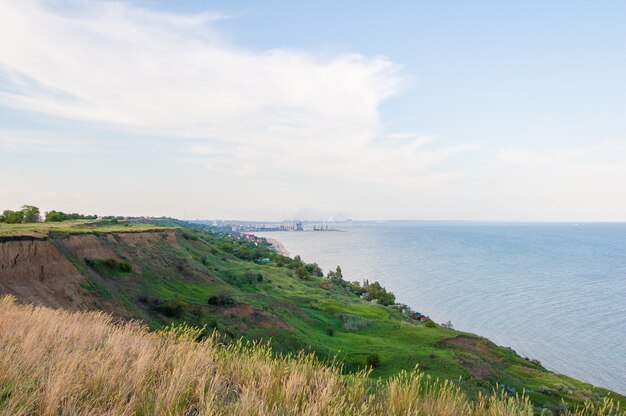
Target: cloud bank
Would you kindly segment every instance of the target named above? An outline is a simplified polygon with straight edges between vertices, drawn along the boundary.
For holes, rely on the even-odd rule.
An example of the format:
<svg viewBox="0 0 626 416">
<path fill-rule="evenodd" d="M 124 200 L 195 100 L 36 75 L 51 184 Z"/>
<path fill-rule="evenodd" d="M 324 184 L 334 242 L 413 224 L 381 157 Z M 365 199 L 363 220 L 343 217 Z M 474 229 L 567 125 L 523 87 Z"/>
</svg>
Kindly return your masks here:
<svg viewBox="0 0 626 416">
<path fill-rule="evenodd" d="M 431 168 L 465 147 L 435 147 L 411 133 L 383 132 L 379 118 L 379 107 L 383 101 L 401 90 L 403 83 L 398 66 L 385 57 L 367 57 L 357 54 L 321 56 L 299 51 L 280 49 L 257 51 L 232 45 L 220 37 L 214 23 L 221 16 L 206 14 L 184 16 L 151 12 L 120 3 L 98 2 L 75 2 L 62 10 L 41 2 L 27 0 L 3 2 L 0 6 L 0 105 L 67 119 L 99 123 L 125 132 L 186 141 L 181 147 L 185 159 L 222 173 L 232 175 L 257 175 L 271 171 L 276 174 L 298 174 L 376 183 L 394 183 L 410 186 L 431 186 L 460 175 L 455 172 L 430 172 Z"/>
</svg>

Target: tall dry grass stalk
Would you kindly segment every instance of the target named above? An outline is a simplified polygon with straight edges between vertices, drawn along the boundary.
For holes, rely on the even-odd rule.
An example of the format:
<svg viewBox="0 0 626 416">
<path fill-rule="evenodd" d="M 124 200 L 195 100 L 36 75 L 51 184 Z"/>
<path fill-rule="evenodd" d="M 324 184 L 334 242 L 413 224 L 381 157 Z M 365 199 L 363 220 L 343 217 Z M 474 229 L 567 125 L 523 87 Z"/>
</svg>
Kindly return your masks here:
<svg viewBox="0 0 626 416">
<path fill-rule="evenodd" d="M 494 394 L 471 402 L 454 383 L 434 381 L 418 372 L 403 373 L 387 381 L 373 382 L 365 372 L 349 376 L 340 375 L 340 368 L 325 366 L 308 354 L 278 359 L 265 345 L 221 345 L 213 338 L 195 342 L 196 331 L 191 328 L 178 328 L 152 333 L 137 323 L 117 325 L 104 313 L 77 313 L 16 304 L 13 298 L 5 297 L 0 300 L 0 414 L 7 415 L 302 415 L 530 415 L 534 412 L 527 398 Z M 589 407 L 585 412 L 600 411 Z"/>
</svg>

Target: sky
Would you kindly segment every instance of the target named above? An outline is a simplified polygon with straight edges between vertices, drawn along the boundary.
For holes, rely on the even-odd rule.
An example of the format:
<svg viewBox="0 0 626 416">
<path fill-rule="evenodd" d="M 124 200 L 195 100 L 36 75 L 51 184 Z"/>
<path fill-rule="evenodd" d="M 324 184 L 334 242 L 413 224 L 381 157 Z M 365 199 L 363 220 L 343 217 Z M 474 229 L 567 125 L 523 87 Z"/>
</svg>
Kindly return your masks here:
<svg viewBox="0 0 626 416">
<path fill-rule="evenodd" d="M 517 221 L 626 221 L 626 1 L 433 2 L 429 1 L 340 1 L 293 2 L 279 1 L 66 1 L 4 0 L 0 2 L 0 210 L 33 203 L 42 209 L 101 214 L 167 216 L 188 219 L 398 219 Z"/>
</svg>

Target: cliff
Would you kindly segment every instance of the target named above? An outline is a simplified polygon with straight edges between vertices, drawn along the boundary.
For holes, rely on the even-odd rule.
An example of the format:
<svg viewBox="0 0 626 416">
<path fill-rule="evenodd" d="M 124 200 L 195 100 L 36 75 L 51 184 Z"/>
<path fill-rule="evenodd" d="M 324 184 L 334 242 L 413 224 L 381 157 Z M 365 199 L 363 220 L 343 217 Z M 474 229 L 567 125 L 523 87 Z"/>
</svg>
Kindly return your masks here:
<svg viewBox="0 0 626 416">
<path fill-rule="evenodd" d="M 240 339 L 270 342 L 273 352 L 294 353 L 301 351 L 313 352 L 321 361 L 341 363 L 341 372 L 354 372 L 372 366 L 370 378 L 390 379 L 402 370 L 411 371 L 417 366 L 430 377 L 450 380 L 472 399 L 496 390 L 508 395 L 525 393 L 539 411 L 545 409 L 555 414 L 585 403 L 599 403 L 609 396 L 626 405 L 625 397 L 549 371 L 538 363 L 521 357 L 510 349 L 497 346 L 485 338 L 443 327 L 423 325 L 390 306 L 376 305 L 359 298 L 347 283 L 320 277 L 315 266 L 276 253 L 265 240 L 233 237 L 200 228 L 196 229 L 121 226 L 105 229 L 82 224 L 78 227 L 0 236 L 0 294 L 14 295 L 18 302 L 77 311 L 100 310 L 112 314 L 118 320 L 141 320 L 152 329 L 161 329 L 171 324 L 187 324 L 202 328 L 201 339 L 217 330 L 221 341 L 228 343 Z"/>
</svg>

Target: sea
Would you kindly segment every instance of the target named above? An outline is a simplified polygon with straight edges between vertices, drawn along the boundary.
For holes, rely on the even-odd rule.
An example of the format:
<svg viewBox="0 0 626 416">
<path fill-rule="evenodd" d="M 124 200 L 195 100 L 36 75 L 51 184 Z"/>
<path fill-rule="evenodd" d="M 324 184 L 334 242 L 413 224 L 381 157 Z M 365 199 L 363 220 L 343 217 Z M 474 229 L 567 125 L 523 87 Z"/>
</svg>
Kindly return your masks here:
<svg viewBox="0 0 626 416">
<path fill-rule="evenodd" d="M 346 281 L 377 281 L 396 294 L 396 300 L 440 323 L 451 322 L 456 329 L 481 335 L 500 345 L 513 348 L 518 354 L 538 360 L 550 370 L 626 394 L 626 223 L 511 223 L 391 221 L 387 222 L 346 222 L 335 224 L 335 231 L 270 232 L 255 234 L 279 240 L 291 256 L 300 255 L 305 262 L 317 262 L 325 272 L 340 265 Z"/>
</svg>

